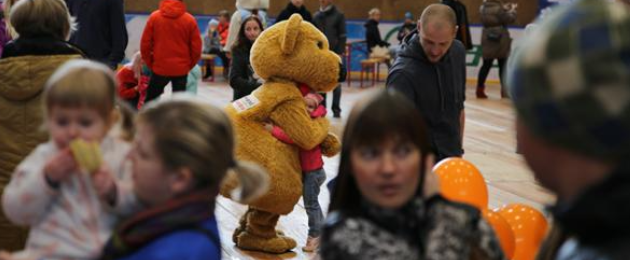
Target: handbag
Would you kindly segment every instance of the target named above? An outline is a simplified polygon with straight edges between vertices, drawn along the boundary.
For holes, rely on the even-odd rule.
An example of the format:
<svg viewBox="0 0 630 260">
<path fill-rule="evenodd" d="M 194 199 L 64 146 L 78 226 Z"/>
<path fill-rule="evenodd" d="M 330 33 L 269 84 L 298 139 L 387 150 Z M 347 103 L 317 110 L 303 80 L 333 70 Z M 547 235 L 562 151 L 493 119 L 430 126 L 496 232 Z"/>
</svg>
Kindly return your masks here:
<svg viewBox="0 0 630 260">
<path fill-rule="evenodd" d="M 494 28 L 492 29 L 488 29 L 486 34 L 486 38 L 490 41 L 495 42 L 500 42 L 503 35 L 503 34 L 500 28 L 496 29 Z"/>
</svg>

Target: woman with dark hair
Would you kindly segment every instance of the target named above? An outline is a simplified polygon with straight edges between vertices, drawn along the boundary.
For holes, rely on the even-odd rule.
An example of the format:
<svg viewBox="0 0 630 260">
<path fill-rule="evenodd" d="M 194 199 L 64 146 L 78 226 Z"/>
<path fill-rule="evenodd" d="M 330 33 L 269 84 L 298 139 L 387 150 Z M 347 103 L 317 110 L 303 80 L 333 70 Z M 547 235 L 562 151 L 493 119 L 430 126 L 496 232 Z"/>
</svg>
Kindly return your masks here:
<svg viewBox="0 0 630 260">
<path fill-rule="evenodd" d="M 232 60 L 229 78 L 230 82 L 229 82 L 234 91 L 233 100 L 236 100 L 248 95 L 262 84 L 261 79 L 256 75 L 255 75 L 250 63 L 250 51 L 254 42 L 263 30 L 263 26 L 261 20 L 256 16 L 252 15 L 244 20 L 241 26 L 236 43 L 232 50 Z"/>
<path fill-rule="evenodd" d="M 321 259 L 471 259 L 505 259 L 491 228 L 483 219 L 479 211 L 471 206 L 448 201 L 438 194 L 436 175 L 432 174 L 433 159 L 427 138 L 426 128 L 418 111 L 403 95 L 388 89 L 360 103 L 352 111 L 343 136 L 340 166 L 336 186 L 333 192 L 327 222 L 323 230 L 321 245 Z"/>
</svg>

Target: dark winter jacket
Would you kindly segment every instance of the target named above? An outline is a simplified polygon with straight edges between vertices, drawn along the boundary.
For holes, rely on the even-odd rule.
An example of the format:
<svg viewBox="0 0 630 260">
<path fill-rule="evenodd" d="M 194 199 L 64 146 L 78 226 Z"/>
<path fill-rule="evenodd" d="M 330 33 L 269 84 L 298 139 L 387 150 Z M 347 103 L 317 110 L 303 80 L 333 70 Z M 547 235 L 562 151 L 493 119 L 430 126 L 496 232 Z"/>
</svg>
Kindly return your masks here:
<svg viewBox="0 0 630 260">
<path fill-rule="evenodd" d="M 504 8 L 504 2 L 501 0 L 487 0 L 481 5 L 480 9 L 481 21 L 483 25 L 482 36 L 481 42 L 483 59 L 500 59 L 507 58 L 510 54 L 512 40 L 507 26 L 515 21 L 516 17 L 516 12 L 510 12 Z"/>
<path fill-rule="evenodd" d="M 342 55 L 345 51 L 345 46 L 347 38 L 346 31 L 346 23 L 344 14 L 339 11 L 333 4 L 324 10 L 321 10 L 316 13 L 314 17 L 314 22 L 317 28 L 324 33 L 329 42 L 330 50 L 336 53 Z"/>
<path fill-rule="evenodd" d="M 398 32 L 397 39 L 399 40 L 400 44 L 402 44 L 405 37 L 418 28 L 416 23 L 404 23 L 400 28 Z"/>
<path fill-rule="evenodd" d="M 37 56 L 62 55 L 78 55 L 85 56 L 85 54 L 77 47 L 67 42 L 58 40 L 52 37 L 41 36 L 43 37 L 27 38 L 21 37 L 7 43 L 4 48 L 1 58 L 5 58 L 30 55 Z"/>
<path fill-rule="evenodd" d="M 456 15 L 457 22 L 458 28 L 458 32 L 455 38 L 463 43 L 467 50 L 469 50 L 473 48 L 472 40 L 470 31 L 468 18 L 466 6 L 458 0 L 442 0 L 442 3 L 451 7 L 454 11 Z"/>
<path fill-rule="evenodd" d="M 361 202 L 361 211 L 354 216 L 338 212 L 332 212 L 327 219 L 323 231 L 320 253 L 323 260 L 361 260 L 365 259 L 378 260 L 398 259 L 447 260 L 475 259 L 494 260 L 504 259 L 499 243 L 492 229 L 487 222 L 483 220 L 479 211 L 473 207 L 448 201 L 439 196 L 435 196 L 425 202 L 422 198 L 417 198 L 399 210 L 392 210 L 384 209 L 366 202 Z"/>
<path fill-rule="evenodd" d="M 233 49 L 231 67 L 230 69 L 229 82 L 234 91 L 233 96 L 234 101 L 250 94 L 262 84 L 253 77 L 254 73 L 250 61 L 250 52 L 252 44 L 239 44 Z"/>
<path fill-rule="evenodd" d="M 622 166 L 600 184 L 595 185 L 584 192 L 577 199 L 570 203 L 564 203 L 560 202 L 551 209 L 555 222 L 554 228 L 543 245 L 538 256 L 538 260 L 615 260 L 630 259 L 630 198 L 630 166 Z"/>
<path fill-rule="evenodd" d="M 306 21 L 312 23 L 313 21 L 311 13 L 307 10 L 305 6 L 302 6 L 299 8 L 295 6 L 290 2 L 289 2 L 286 8 L 281 11 L 281 12 L 276 19 L 275 23 L 277 23 L 289 19 L 291 15 L 296 13 L 301 15 L 304 21 Z"/>
<path fill-rule="evenodd" d="M 71 15 L 76 18 L 78 25 L 78 30 L 72 34 L 70 42 L 84 50 L 88 57 L 103 63 L 114 69 L 125 57 L 125 50 L 128 42 L 128 38 L 123 7 L 123 0 L 65 0 Z"/>
<path fill-rule="evenodd" d="M 378 26 L 379 22 L 375 20 L 371 19 L 364 24 L 364 26 L 366 30 L 366 41 L 368 48 L 369 52 L 371 52 L 372 48 L 376 47 L 377 46 L 386 47 L 390 44 L 382 40 L 380 32 Z"/>
<path fill-rule="evenodd" d="M 455 156 L 463 155 L 460 130 L 460 115 L 464 108 L 466 76 L 466 69 L 465 58 L 466 52 L 461 42 L 455 40 L 447 53 L 438 63 L 433 63 L 428 60 L 419 41 L 419 34 L 415 31 L 405 39 L 398 56 L 390 71 L 387 81 L 387 86 L 398 90 L 412 101 L 423 116 L 429 129 L 429 139 L 438 159 Z"/>
</svg>

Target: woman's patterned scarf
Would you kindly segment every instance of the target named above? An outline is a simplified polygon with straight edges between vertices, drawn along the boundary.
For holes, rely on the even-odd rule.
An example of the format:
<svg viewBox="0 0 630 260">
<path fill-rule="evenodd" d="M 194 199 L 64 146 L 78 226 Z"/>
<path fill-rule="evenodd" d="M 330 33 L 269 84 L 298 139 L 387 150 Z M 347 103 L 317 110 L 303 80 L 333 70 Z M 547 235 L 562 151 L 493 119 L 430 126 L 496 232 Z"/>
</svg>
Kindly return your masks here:
<svg viewBox="0 0 630 260">
<path fill-rule="evenodd" d="M 173 199 L 160 206 L 138 213 L 130 219 L 119 226 L 105 246 L 102 259 L 117 259 L 129 255 L 158 238 L 162 236 L 178 230 L 194 228 L 198 226 L 204 221 L 212 217 L 214 213 L 214 207 L 216 194 L 206 191 L 194 193 L 183 197 Z"/>
</svg>

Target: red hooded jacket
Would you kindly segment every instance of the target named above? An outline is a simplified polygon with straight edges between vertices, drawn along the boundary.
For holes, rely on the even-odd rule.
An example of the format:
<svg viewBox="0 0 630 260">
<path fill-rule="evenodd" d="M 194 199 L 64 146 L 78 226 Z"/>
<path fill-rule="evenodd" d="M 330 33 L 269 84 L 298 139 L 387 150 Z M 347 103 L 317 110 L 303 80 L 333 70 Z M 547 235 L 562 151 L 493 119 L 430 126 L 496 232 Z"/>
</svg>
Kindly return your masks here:
<svg viewBox="0 0 630 260">
<path fill-rule="evenodd" d="M 148 20 L 141 39 L 141 54 L 143 59 L 152 72 L 161 76 L 183 76 L 187 75 L 200 59 L 202 48 L 201 34 L 196 21 L 192 15 L 186 12 L 186 6 L 181 0 L 163 0 L 160 4 L 159 10 L 152 13 Z"/>
</svg>

